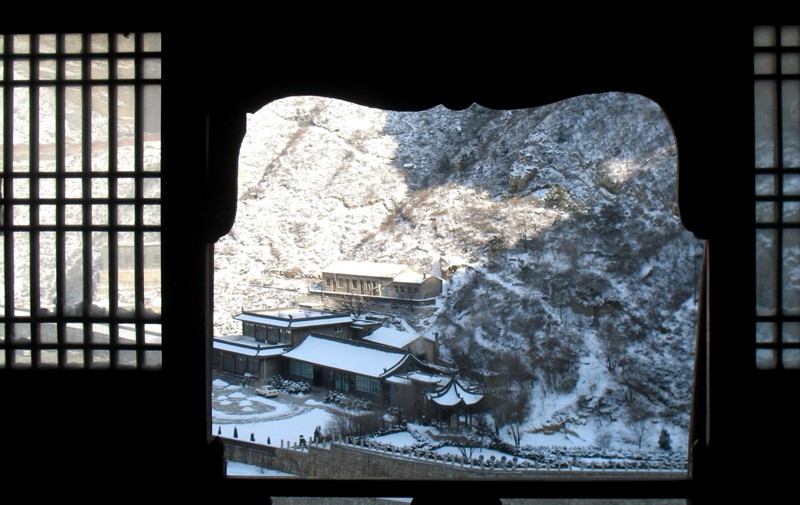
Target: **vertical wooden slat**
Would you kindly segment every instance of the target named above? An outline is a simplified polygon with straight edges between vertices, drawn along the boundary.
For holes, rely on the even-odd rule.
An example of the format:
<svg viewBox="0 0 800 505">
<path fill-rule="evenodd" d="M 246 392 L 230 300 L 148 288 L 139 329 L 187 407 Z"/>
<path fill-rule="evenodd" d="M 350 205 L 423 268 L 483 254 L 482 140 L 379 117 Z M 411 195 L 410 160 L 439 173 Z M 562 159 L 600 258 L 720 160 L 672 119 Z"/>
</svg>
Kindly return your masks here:
<svg viewBox="0 0 800 505">
<path fill-rule="evenodd" d="M 5 281 L 4 299 L 5 333 L 5 361 L 7 368 L 14 365 L 14 353 L 10 343 L 14 340 L 14 285 L 15 281 L 14 268 L 14 236 L 11 230 L 13 215 L 13 205 L 5 204 L 3 208 L 4 215 L 3 220 L 4 246 L 3 256 Z M 13 90 L 11 83 L 13 73 L 11 55 L 12 37 L 4 34 L 4 81 L 3 92 L 4 96 L 3 125 L 3 135 L 4 139 L 3 150 L 3 184 L 4 198 L 9 199 L 13 197 L 13 187 L 14 183 L 12 175 L 13 169 Z"/>
<path fill-rule="evenodd" d="M 36 368 L 41 364 L 40 325 L 37 320 L 40 307 L 40 285 L 41 281 L 39 261 L 40 249 L 39 230 L 39 199 L 40 195 L 39 162 L 39 103 L 38 64 L 29 63 L 29 77 L 30 82 L 28 95 L 29 105 L 29 167 L 30 181 L 29 185 L 30 199 L 29 211 L 31 230 L 29 237 L 30 266 L 29 270 L 30 282 L 29 294 L 30 298 L 31 332 L 31 353 L 32 367 Z M 38 36 L 33 35 L 31 39 L 30 55 L 35 55 L 38 51 Z"/>
<path fill-rule="evenodd" d="M 135 263 L 135 311 L 137 321 L 141 321 L 145 314 L 144 297 L 144 234 L 141 230 L 144 223 L 143 213 L 144 209 L 142 202 L 144 181 L 143 177 L 144 167 L 144 123 L 143 119 L 144 107 L 144 87 L 141 81 L 144 76 L 144 59 L 141 53 L 145 52 L 143 34 L 139 33 L 136 37 L 136 46 L 137 54 L 135 60 L 136 84 L 135 89 L 134 160 L 135 171 L 136 175 L 135 182 L 135 224 L 137 228 L 134 239 Z M 137 367 L 141 367 L 144 362 L 144 329 L 141 323 L 136 323 Z"/>
<path fill-rule="evenodd" d="M 66 325 L 64 321 L 66 297 L 66 235 L 64 231 L 66 208 L 65 209 L 66 187 L 66 88 L 63 83 L 65 72 L 65 65 L 62 56 L 65 51 L 64 35 L 58 35 L 56 41 L 56 52 L 59 56 L 56 61 L 56 79 L 60 82 L 56 85 L 55 112 L 56 117 L 55 140 L 56 184 L 56 245 L 55 249 L 56 259 L 56 298 L 57 338 L 60 362 L 66 362 Z"/>
</svg>

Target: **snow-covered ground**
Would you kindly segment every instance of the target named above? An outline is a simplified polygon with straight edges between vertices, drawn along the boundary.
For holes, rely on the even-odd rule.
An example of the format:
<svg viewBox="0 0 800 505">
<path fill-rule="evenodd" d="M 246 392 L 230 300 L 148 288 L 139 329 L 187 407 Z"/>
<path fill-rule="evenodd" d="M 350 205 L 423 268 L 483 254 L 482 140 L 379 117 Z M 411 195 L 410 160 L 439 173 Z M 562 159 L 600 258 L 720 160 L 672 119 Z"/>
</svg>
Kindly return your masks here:
<svg viewBox="0 0 800 505">
<path fill-rule="evenodd" d="M 297 443 L 301 435 L 307 440 L 311 439 L 317 426 L 324 427 L 333 417 L 323 409 L 313 409 L 306 412 L 284 419 L 256 421 L 245 419 L 240 422 L 229 422 L 225 424 L 213 423 L 213 433 L 226 437 L 233 438 L 235 429 L 240 439 L 249 440 L 252 433 L 256 442 L 279 446 L 282 441 L 293 444 Z"/>
<path fill-rule="evenodd" d="M 375 437 L 375 440 L 381 443 L 388 444 L 398 447 L 409 447 L 418 442 L 407 430 L 402 432 L 394 433 Z"/>
<path fill-rule="evenodd" d="M 342 411 L 340 407 L 325 403 L 317 399 L 281 393 L 278 399 L 267 399 L 255 394 L 254 388 L 244 388 L 240 385 L 230 384 L 220 378 L 213 381 L 213 396 L 212 401 L 221 406 L 212 410 L 212 433 L 227 438 L 234 438 L 234 428 L 239 439 L 250 440 L 251 433 L 257 443 L 280 447 L 281 443 L 293 445 L 297 443 L 301 434 L 309 441 L 318 426 L 324 432 L 335 411 Z M 419 442 L 409 431 L 405 431 L 374 437 L 375 441 L 399 447 L 410 447 Z M 409 430 L 416 432 L 421 440 L 432 441 L 431 435 L 435 436 L 440 434 L 436 428 L 409 423 Z M 498 459 L 503 456 L 511 458 L 510 454 L 488 449 L 475 449 L 474 457 L 483 454 L 485 458 L 495 455 Z M 457 448 L 446 446 L 436 450 L 443 454 L 459 454 Z M 268 406 L 259 413 L 244 410 L 252 404 Z"/>
<path fill-rule="evenodd" d="M 266 399 L 256 395 L 253 389 L 219 379 L 213 381 L 213 434 L 228 438 L 250 439 L 259 444 L 288 447 L 296 445 L 302 436 L 309 441 L 318 427 L 327 435 L 328 424 L 343 408 L 320 401 L 321 392 L 313 392 L 308 395 L 291 395 L 283 393 L 276 399 Z M 601 432 L 609 431 L 620 440 L 630 440 L 623 423 L 600 430 L 593 423 L 577 424 L 565 423 L 561 430 L 533 433 L 542 427 L 540 419 L 550 419 L 544 412 L 557 411 L 569 401 L 553 399 L 552 403 L 543 405 L 541 418 L 533 416 L 523 425 L 522 455 L 516 455 L 517 463 L 535 463 L 529 458 L 546 448 L 552 451 L 551 456 L 561 460 L 565 451 L 570 452 L 569 461 L 584 460 L 586 464 L 601 464 L 617 461 L 630 461 L 630 450 L 635 449 L 633 442 L 608 444 L 609 453 L 599 453 L 596 449 L 599 443 L 596 439 Z M 447 444 L 447 435 L 433 426 L 409 423 L 405 431 L 372 437 L 372 441 L 400 448 L 427 449 L 439 454 L 486 460 L 514 460 L 515 454 L 485 447 L 461 448 Z M 278 476 L 287 475 L 236 463 L 228 467 L 230 475 Z M 647 437 L 657 437 L 657 430 L 653 427 Z M 511 445 L 510 434 L 502 434 L 502 438 Z"/>
<path fill-rule="evenodd" d="M 289 395 L 282 392 L 278 399 L 269 399 L 256 394 L 254 388 L 229 383 L 221 379 L 216 379 L 212 384 L 212 434 L 233 438 L 235 429 L 237 438 L 249 441 L 252 434 L 257 443 L 280 446 L 282 441 L 286 444 L 296 444 L 302 434 L 306 440 L 311 439 L 317 427 L 324 429 L 333 416 L 321 401 L 299 395 Z"/>
<path fill-rule="evenodd" d="M 246 476 L 269 477 L 292 477 L 294 475 L 270 469 L 237 462 L 227 462 L 227 475 L 232 476 Z"/>
</svg>

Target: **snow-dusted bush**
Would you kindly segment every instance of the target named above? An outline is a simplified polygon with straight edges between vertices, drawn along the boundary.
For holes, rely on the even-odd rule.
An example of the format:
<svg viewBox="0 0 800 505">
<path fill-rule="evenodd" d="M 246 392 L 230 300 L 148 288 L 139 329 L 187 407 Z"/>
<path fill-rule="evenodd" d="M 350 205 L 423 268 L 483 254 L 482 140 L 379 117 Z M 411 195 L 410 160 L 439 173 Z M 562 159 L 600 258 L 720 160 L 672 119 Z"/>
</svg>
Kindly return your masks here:
<svg viewBox="0 0 800 505">
<path fill-rule="evenodd" d="M 323 401 L 326 403 L 331 403 L 347 409 L 362 410 L 369 410 L 372 404 L 369 400 L 352 397 L 337 391 L 328 391 Z"/>
<path fill-rule="evenodd" d="M 599 449 L 609 449 L 613 440 L 613 436 L 609 430 L 605 429 L 598 430 L 595 440 L 595 446 Z"/>
<path fill-rule="evenodd" d="M 377 414 L 370 412 L 366 413 L 346 412 L 335 412 L 332 418 L 326 426 L 325 432 L 325 436 L 333 439 L 351 436 L 361 437 L 366 435 L 370 435 L 376 432 L 380 425 L 380 419 Z M 373 443 L 373 441 L 362 440 L 365 442 Z"/>
<path fill-rule="evenodd" d="M 286 379 L 279 375 L 275 375 L 270 379 L 269 383 L 276 388 L 291 394 L 306 394 L 311 392 L 311 385 L 307 383 L 303 382 L 294 381 Z"/>
<path fill-rule="evenodd" d="M 658 442 L 659 448 L 665 451 L 671 451 L 672 447 L 671 442 L 671 437 L 669 433 L 666 428 L 662 427 L 659 437 Z"/>
</svg>

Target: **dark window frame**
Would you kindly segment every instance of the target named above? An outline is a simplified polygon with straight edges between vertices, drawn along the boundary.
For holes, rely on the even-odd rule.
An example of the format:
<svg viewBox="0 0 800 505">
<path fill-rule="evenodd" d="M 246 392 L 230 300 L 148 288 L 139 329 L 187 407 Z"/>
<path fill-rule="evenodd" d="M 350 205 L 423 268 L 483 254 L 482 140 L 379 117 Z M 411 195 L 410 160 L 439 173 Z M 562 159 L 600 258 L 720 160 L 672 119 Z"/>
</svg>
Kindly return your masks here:
<svg viewBox="0 0 800 505">
<path fill-rule="evenodd" d="M 742 436 L 757 425 L 769 436 L 777 422 L 794 414 L 780 406 L 797 391 L 798 375 L 785 370 L 753 373 L 753 279 L 740 273 L 752 266 L 752 179 L 747 160 L 752 156 L 752 21 L 703 20 L 695 12 L 666 27 L 650 19 L 639 28 L 633 23 L 599 29 L 526 29 L 520 38 L 505 26 L 503 41 L 486 36 L 440 47 L 422 35 L 384 46 L 392 72 L 366 60 L 350 61 L 353 44 L 363 44 L 364 32 L 336 29 L 335 37 L 322 26 L 305 34 L 310 43 L 323 38 L 332 57 L 323 62 L 265 32 L 248 39 L 247 30 L 214 30 L 215 37 L 197 37 L 197 28 L 170 25 L 152 28 L 154 21 L 127 23 L 164 35 L 164 266 L 164 352 L 166 371 L 94 371 L 89 373 L 1 370 L 0 378 L 18 386 L 6 389 L 6 401 L 29 413 L 28 428 L 35 433 L 51 433 L 53 409 L 81 414 L 59 420 L 64 433 L 85 433 L 86 421 L 116 412 L 115 422 L 94 426 L 96 440 L 116 440 L 124 429 L 126 447 L 149 448 L 168 440 L 172 448 L 187 455 L 187 480 L 174 472 L 173 462 L 152 459 L 147 478 L 131 480 L 140 470 L 139 462 L 108 444 L 96 443 L 89 459 L 85 437 L 60 437 L 53 452 L 53 437 L 11 439 L 6 452 L 19 458 L 4 476 L 30 478 L 29 468 L 40 468 L 40 453 L 49 453 L 51 465 L 60 467 L 42 494 L 57 497 L 87 475 L 74 463 L 102 457 L 116 464 L 94 468 L 93 479 L 144 493 L 160 483 L 193 485 L 200 474 L 210 489 L 235 490 L 237 495 L 262 499 L 267 495 L 407 496 L 412 488 L 465 497 L 493 496 L 557 498 L 691 498 L 693 503 L 718 503 L 717 491 L 735 482 L 758 486 L 761 500 L 779 499 L 796 477 L 793 469 L 755 463 L 742 469 L 741 460 L 778 461 L 783 453 L 796 451 L 798 444 L 789 438 L 769 444 Z M 681 214 L 687 227 L 708 241 L 705 306 L 700 318 L 693 416 L 692 477 L 682 481 L 609 481 L 463 482 L 385 481 L 377 492 L 373 481 L 316 481 L 314 486 L 297 486 L 297 480 L 277 479 L 266 482 L 222 478 L 221 445 L 210 435 L 208 406 L 211 384 L 198 388 L 188 377 L 205 377 L 211 343 L 209 293 L 213 266 L 210 244 L 224 232 L 232 211 L 221 202 L 236 192 L 221 166 L 231 159 L 214 147 L 233 142 L 244 121 L 227 113 L 252 111 L 275 99 L 294 94 L 326 95 L 381 107 L 418 111 L 439 104 L 461 109 L 474 101 L 496 108 L 536 106 L 583 93 L 622 89 L 646 94 L 665 107 L 679 141 Z M 70 392 L 103 387 L 115 390 L 104 406 L 80 395 L 49 396 L 47 410 L 29 394 L 57 384 Z M 167 438 L 149 415 L 168 412 L 188 424 L 185 433 Z M 199 80 L 197 69 L 227 60 L 226 69 L 250 69 L 261 76 L 238 79 L 236 72 L 209 72 Z M 532 82 L 518 74 L 498 75 L 495 68 L 519 69 L 520 65 L 533 65 L 538 73 Z M 58 32 L 42 28 L 48 21 L 37 19 L 38 27 L 15 26 L 16 32 Z M 283 71 L 251 63 L 267 53 Z M 152 394 L 166 385 L 183 394 L 161 398 Z M 713 181 L 723 169 L 728 184 L 723 192 Z M 97 30 L 61 21 L 72 32 Z M 716 195 L 715 206 L 703 201 L 702 194 Z M 490 49 L 492 66 L 483 68 L 484 57 Z M 703 151 L 724 145 L 712 158 Z M 382 40 L 388 32 L 383 24 L 375 40 Z M 641 51 L 650 51 L 655 57 L 641 61 Z M 184 195 L 198 195 L 187 207 Z M 26 24 L 21 14 L 15 22 Z"/>
<path fill-rule="evenodd" d="M 502 496 L 531 496 L 552 497 L 563 496 L 582 497 L 623 496 L 676 497 L 698 497 L 694 485 L 697 474 L 693 469 L 689 477 L 666 481 L 648 479 L 618 480 L 614 479 L 604 480 L 600 483 L 582 482 L 578 485 L 574 482 L 569 486 L 558 479 L 539 480 L 520 482 L 503 481 Z M 459 481 L 456 486 L 461 489 L 455 494 L 465 496 L 483 496 L 486 492 L 479 481 Z M 701 425 L 705 415 L 705 398 L 701 393 L 693 396 L 694 407 L 693 412 L 695 419 L 692 425 L 696 428 Z M 696 440 L 690 457 L 692 468 L 702 459 L 703 436 L 694 428 L 692 440 Z M 693 221 L 690 217 L 688 227 L 701 237 L 707 237 L 706 223 L 702 219 Z M 698 349 L 698 366 L 695 370 L 701 379 L 695 386 L 701 389 L 705 383 L 702 378 L 706 373 L 703 361 L 704 352 Z M 704 324 L 700 324 L 698 332 L 698 342 L 704 342 L 707 337 Z M 560 99 L 575 95 L 565 90 L 550 95 L 553 102 L 556 96 Z M 348 480 L 345 485 L 350 489 L 363 481 L 355 480 Z M 401 481 L 404 488 L 415 485 L 415 481 Z M 444 486 L 453 491 L 456 487 L 449 487 L 447 483 L 437 482 L 437 486 Z M 527 106 L 542 105 L 547 102 L 538 102 L 517 106 Z M 532 495 L 530 486 L 535 484 L 537 491 Z M 456 109 L 469 104 L 457 102 Z M 616 90 L 613 86 L 603 90 L 612 91 Z M 609 486 L 613 486 L 614 491 L 610 492 Z M 394 496 L 403 496 L 402 492 Z M 673 117 L 667 112 L 668 117 Z M 702 189 L 702 177 L 700 183 Z"/>
<path fill-rule="evenodd" d="M 254 327 L 255 328 L 254 335 L 255 340 L 259 342 L 266 342 L 268 330 L 267 332 L 267 326 L 260 324 L 255 324 Z"/>
</svg>

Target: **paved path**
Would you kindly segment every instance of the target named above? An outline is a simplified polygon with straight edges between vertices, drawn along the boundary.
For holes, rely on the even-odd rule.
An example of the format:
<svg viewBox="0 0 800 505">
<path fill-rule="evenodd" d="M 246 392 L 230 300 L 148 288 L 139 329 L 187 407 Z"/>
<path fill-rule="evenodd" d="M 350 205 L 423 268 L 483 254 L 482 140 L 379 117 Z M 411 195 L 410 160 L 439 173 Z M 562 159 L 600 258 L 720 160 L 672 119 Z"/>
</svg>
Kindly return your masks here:
<svg viewBox="0 0 800 505">
<path fill-rule="evenodd" d="M 244 387 L 233 378 L 215 374 L 212 381 L 212 414 L 213 422 L 219 424 L 237 423 L 237 424 L 269 421 L 290 418 L 307 412 L 315 408 L 321 408 L 333 412 L 342 410 L 338 407 L 323 403 L 326 392 L 312 390 L 310 394 L 298 395 L 281 392 L 278 397 L 268 399 L 255 393 L 255 387 L 250 386 Z"/>
</svg>

